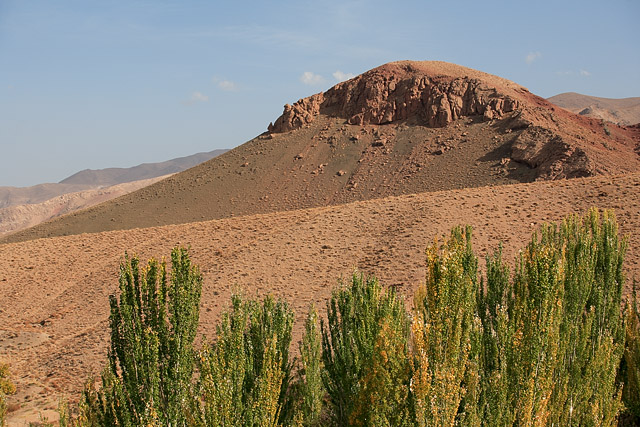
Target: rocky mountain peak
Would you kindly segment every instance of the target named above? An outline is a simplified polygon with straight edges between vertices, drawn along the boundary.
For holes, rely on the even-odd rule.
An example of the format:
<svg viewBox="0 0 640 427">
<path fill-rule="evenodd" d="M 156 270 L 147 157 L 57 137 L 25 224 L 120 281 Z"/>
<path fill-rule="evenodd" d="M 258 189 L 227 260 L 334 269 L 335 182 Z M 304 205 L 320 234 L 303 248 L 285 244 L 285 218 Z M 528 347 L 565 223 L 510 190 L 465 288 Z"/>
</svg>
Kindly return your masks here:
<svg viewBox="0 0 640 427">
<path fill-rule="evenodd" d="M 292 105 L 285 105 L 283 114 L 268 128 L 270 133 L 282 133 L 297 129 L 309 124 L 320 114 L 344 118 L 350 124 L 362 125 L 391 123 L 414 118 L 421 124 L 431 127 L 442 127 L 463 116 L 483 115 L 487 119 L 498 118 L 517 109 L 520 104 L 518 93 L 527 90 L 506 80 L 460 66 L 438 62 L 421 62 L 403 61 L 383 65 L 345 82 L 340 83 L 327 91 L 300 100 Z"/>
</svg>

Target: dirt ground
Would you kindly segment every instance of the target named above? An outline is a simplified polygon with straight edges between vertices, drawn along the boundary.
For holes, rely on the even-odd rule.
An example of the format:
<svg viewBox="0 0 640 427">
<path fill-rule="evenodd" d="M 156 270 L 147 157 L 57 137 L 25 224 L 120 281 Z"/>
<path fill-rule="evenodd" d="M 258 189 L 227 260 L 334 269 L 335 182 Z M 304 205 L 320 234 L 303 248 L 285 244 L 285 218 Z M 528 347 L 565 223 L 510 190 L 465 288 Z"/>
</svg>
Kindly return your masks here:
<svg viewBox="0 0 640 427">
<path fill-rule="evenodd" d="M 466 189 L 398 196 L 327 207 L 148 228 L 75 235 L 0 245 L 0 357 L 9 363 L 19 392 L 10 398 L 9 425 L 21 426 L 45 416 L 53 419 L 60 395 L 75 401 L 88 375 L 99 373 L 104 363 L 108 342 L 108 295 L 116 292 L 118 265 L 126 250 L 143 258 L 168 256 L 174 245 L 190 246 L 193 261 L 201 267 L 204 279 L 201 309 L 200 333 L 212 338 L 219 314 L 228 306 L 232 289 L 240 289 L 248 296 L 272 294 L 286 299 L 296 311 L 294 341 L 299 340 L 305 314 L 311 302 L 324 311 L 326 299 L 341 277 L 347 278 L 355 269 L 377 276 L 385 286 L 394 285 L 409 297 L 424 278 L 424 249 L 437 237 L 446 235 L 454 225 L 467 224 L 474 226 L 474 245 L 479 256 L 483 256 L 503 242 L 505 258 L 511 262 L 541 222 L 558 220 L 571 213 L 583 213 L 592 206 L 615 209 L 622 234 L 630 236 L 626 265 L 629 277 L 640 277 L 640 174 L 624 175 Z"/>
</svg>

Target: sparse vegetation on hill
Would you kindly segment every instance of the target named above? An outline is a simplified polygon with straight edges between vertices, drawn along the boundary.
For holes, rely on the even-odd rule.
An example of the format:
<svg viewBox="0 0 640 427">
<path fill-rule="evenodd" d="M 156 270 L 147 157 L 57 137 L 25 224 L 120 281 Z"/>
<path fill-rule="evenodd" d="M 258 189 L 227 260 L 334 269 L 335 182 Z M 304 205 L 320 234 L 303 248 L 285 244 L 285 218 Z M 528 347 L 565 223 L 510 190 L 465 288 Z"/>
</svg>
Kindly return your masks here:
<svg viewBox="0 0 640 427">
<path fill-rule="evenodd" d="M 200 277 L 184 250 L 174 249 L 171 287 L 166 285 L 165 265 L 152 261 L 140 274 L 136 259 L 127 259 L 121 268 L 121 304 L 111 300 L 112 348 L 101 388 L 85 393 L 76 425 L 169 425 L 246 425 L 479 426 L 616 425 L 620 419 L 633 420 L 638 408 L 638 301 L 624 310 L 622 291 L 625 279 L 622 268 L 627 242 L 619 237 L 614 214 L 591 210 L 585 217 L 571 216 L 559 224 L 543 226 L 520 253 L 512 274 L 502 259 L 501 249 L 488 256 L 486 272 L 480 279 L 477 259 L 471 244 L 471 228 L 454 228 L 442 245 L 436 242 L 427 249 L 427 282 L 416 292 L 413 315 L 409 315 L 401 298 L 391 289 L 384 291 L 376 279 L 354 274 L 350 282 L 335 289 L 327 305 L 327 317 L 319 333 L 317 311 L 310 309 L 302 341 L 300 361 L 289 357 L 293 313 L 286 302 L 267 297 L 261 302 L 233 296 L 231 309 L 221 318 L 215 341 L 197 352 L 191 348 L 199 303 Z M 135 382 L 126 374 L 132 367 L 139 375 Z M 110 412 L 115 415 L 104 422 L 100 417 Z"/>
</svg>

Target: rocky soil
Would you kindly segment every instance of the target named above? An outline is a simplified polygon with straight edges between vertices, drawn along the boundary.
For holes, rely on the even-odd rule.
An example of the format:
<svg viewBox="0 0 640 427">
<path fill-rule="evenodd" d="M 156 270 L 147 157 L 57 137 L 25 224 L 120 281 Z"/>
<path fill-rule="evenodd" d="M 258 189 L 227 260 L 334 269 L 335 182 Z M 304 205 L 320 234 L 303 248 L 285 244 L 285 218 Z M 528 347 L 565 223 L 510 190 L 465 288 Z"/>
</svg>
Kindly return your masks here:
<svg viewBox="0 0 640 427">
<path fill-rule="evenodd" d="M 322 309 L 331 290 L 341 277 L 348 277 L 355 269 L 378 276 L 385 286 L 395 286 L 409 297 L 424 278 L 424 250 L 435 238 L 445 236 L 454 225 L 467 224 L 474 226 L 474 244 L 481 257 L 503 242 L 505 258 L 511 262 L 541 222 L 556 221 L 571 213 L 583 213 L 592 206 L 615 209 L 622 233 L 629 236 L 629 250 L 625 265 L 629 278 L 640 275 L 640 174 L 623 175 L 425 193 L 358 202 L 342 205 L 177 225 L 69 236 L 0 245 L 0 288 L 4 297 L 0 300 L 0 354 L 10 362 L 19 392 L 9 400 L 13 410 L 9 418 L 20 426 L 26 420 L 38 421 L 40 412 L 52 417 L 60 394 L 75 399 L 88 375 L 98 375 L 103 365 L 108 345 L 108 295 L 117 291 L 118 264 L 126 251 L 137 254 L 143 259 L 167 256 L 174 245 L 190 245 L 194 262 L 200 265 L 204 276 L 200 333 L 212 338 L 221 311 L 227 308 L 232 289 L 242 289 L 248 296 L 272 294 L 286 298 L 293 306 L 297 315 L 294 343 L 300 338 L 303 318 L 311 301 Z"/>
</svg>

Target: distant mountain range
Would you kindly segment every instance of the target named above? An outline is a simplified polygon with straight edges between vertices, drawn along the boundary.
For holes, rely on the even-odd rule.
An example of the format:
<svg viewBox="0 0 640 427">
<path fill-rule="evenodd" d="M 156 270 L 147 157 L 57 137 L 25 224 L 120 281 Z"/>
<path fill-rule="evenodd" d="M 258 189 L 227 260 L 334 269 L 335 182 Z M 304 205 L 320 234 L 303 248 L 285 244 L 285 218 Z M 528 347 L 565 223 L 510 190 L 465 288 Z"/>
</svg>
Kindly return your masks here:
<svg viewBox="0 0 640 427">
<path fill-rule="evenodd" d="M 46 183 L 28 187 L 0 187 L 0 235 L 19 230 L 77 210 L 92 206 L 139 189 L 165 178 L 175 173 L 183 171 L 228 151 L 223 149 L 201 153 L 157 163 L 147 163 L 129 168 L 111 168 L 96 170 L 85 169 L 57 183 Z"/>
<path fill-rule="evenodd" d="M 226 148 L 209 152 L 199 153 L 158 163 L 146 163 L 130 168 L 109 168 L 96 170 L 88 169 L 81 171 L 62 180 L 59 184 L 74 184 L 100 186 L 109 186 L 133 181 L 144 180 L 175 173 L 185 170 L 217 156 L 227 151 Z"/>
<path fill-rule="evenodd" d="M 640 97 L 632 97 L 619 99 L 603 98 L 595 97 L 572 92 L 566 92 L 547 99 L 554 104 L 577 114 L 607 121 L 620 125 L 632 125 L 640 123 Z"/>
</svg>

